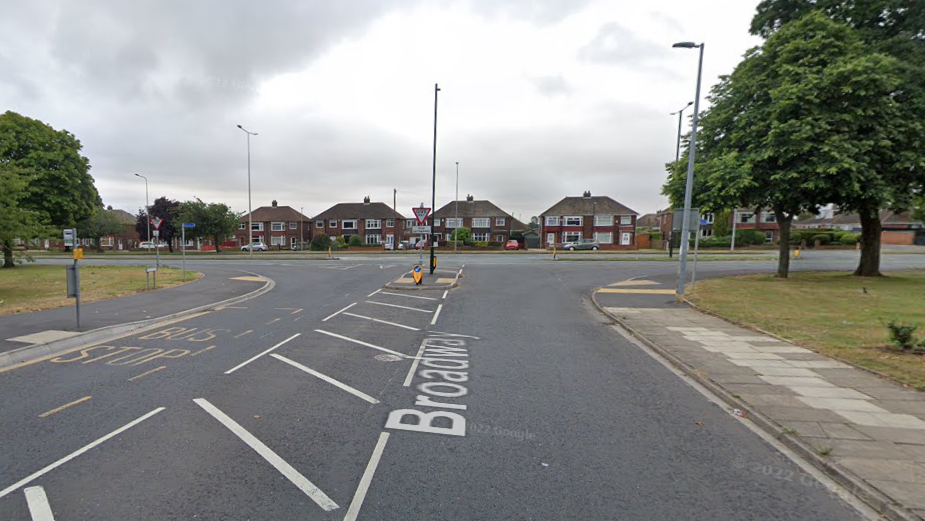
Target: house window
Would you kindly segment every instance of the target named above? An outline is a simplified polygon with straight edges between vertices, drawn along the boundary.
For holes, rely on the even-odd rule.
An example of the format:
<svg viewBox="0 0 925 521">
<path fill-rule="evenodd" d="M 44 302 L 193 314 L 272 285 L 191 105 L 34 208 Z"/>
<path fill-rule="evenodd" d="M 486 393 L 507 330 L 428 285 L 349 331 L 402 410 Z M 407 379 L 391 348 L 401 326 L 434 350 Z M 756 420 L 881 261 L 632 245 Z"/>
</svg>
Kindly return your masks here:
<svg viewBox="0 0 925 521">
<path fill-rule="evenodd" d="M 386 236 L 386 243 L 389 244 L 394 245 L 394 239 L 395 239 L 394 235 L 390 234 Z"/>
<path fill-rule="evenodd" d="M 502 217 L 500 218 L 496 218 L 495 222 L 497 227 L 505 226 L 506 219 Z"/>
<path fill-rule="evenodd" d="M 545 225 L 548 226 L 559 226 L 559 217 L 557 216 L 548 216 L 546 217 L 545 218 Z"/>
<path fill-rule="evenodd" d="M 381 244 L 381 234 L 367 234 L 365 237 L 365 243 L 368 245 L 376 245 Z"/>
<path fill-rule="evenodd" d="M 344 220 L 340 222 L 343 230 L 358 230 L 358 220 Z M 336 227 L 336 221 L 334 221 L 335 225 Z"/>
<path fill-rule="evenodd" d="M 387 219 L 386 222 L 386 227 L 388 228 L 392 228 L 395 226 L 395 222 L 394 219 Z"/>
<path fill-rule="evenodd" d="M 410 228 L 416 225 L 416 220 L 411 219 L 407 219 L 405 225 L 406 228 Z"/>
<path fill-rule="evenodd" d="M 499 242 L 503 242 L 504 240 L 504 236 L 502 235 L 496 235 L 496 241 Z"/>
<path fill-rule="evenodd" d="M 613 244 L 613 232 L 596 232 L 594 235 L 594 240 L 601 244 Z"/>
<path fill-rule="evenodd" d="M 317 221 L 316 222 L 316 227 L 319 228 L 324 228 L 324 222 L 323 220 L 319 220 Z"/>
<path fill-rule="evenodd" d="M 112 247 L 113 245 L 113 237 L 111 236 L 107 236 L 109 237 L 104 237 L 100 239 L 100 245 L 103 247 Z"/>
<path fill-rule="evenodd" d="M 490 240 L 490 234 L 488 233 L 474 233 L 476 234 L 472 234 L 472 239 L 477 242 L 489 242 Z"/>
<path fill-rule="evenodd" d="M 297 247 L 297 242 L 298 238 L 293 236 L 291 239 L 290 245 L 290 249 L 295 250 Z"/>
<path fill-rule="evenodd" d="M 472 228 L 490 228 L 490 218 L 472 218 Z"/>
<path fill-rule="evenodd" d="M 271 236 L 271 245 L 275 246 L 280 245 L 285 245 L 286 241 L 284 236 Z"/>
<path fill-rule="evenodd" d="M 251 227 L 251 231 L 264 231 L 264 223 L 260 222 L 256 223 L 252 223 Z"/>
<path fill-rule="evenodd" d="M 700 233 L 701 237 L 708 238 L 706 237 L 711 237 L 714 235 L 714 231 L 712 227 L 708 228 L 701 228 Z"/>
<path fill-rule="evenodd" d="M 247 224 L 242 222 L 243 223 L 239 223 L 239 230 L 246 230 L 246 228 Z"/>
<path fill-rule="evenodd" d="M 621 215 L 620 218 L 620 225 L 623 226 L 628 226 L 632 225 L 632 221 L 633 217 L 630 215 Z"/>
<path fill-rule="evenodd" d="M 366 229 L 381 229 L 381 220 L 375 219 L 366 219 L 365 224 Z"/>
<path fill-rule="evenodd" d="M 338 226 L 338 220 L 336 219 L 330 219 L 329 222 L 329 227 L 332 228 L 336 229 Z"/>
<path fill-rule="evenodd" d="M 565 216 L 564 219 L 564 226 L 583 226 L 583 217 L 579 216 Z"/>
<path fill-rule="evenodd" d="M 594 226 L 612 226 L 614 222 L 614 215 L 595 215 L 594 218 Z"/>
<path fill-rule="evenodd" d="M 271 231 L 284 231 L 285 227 L 285 223 L 283 222 L 272 222 L 271 225 Z"/>
<path fill-rule="evenodd" d="M 580 240 L 582 236 L 581 232 L 563 232 L 563 242 L 568 242 Z"/>
<path fill-rule="evenodd" d="M 766 242 L 773 242 L 774 238 L 774 232 L 770 230 L 766 230 L 764 233 L 766 238 Z"/>
<path fill-rule="evenodd" d="M 296 222 L 290 222 L 289 227 L 290 230 L 296 230 L 298 227 L 298 223 Z"/>
<path fill-rule="evenodd" d="M 461 218 L 447 218 L 446 221 L 446 227 L 456 229 L 454 228 L 459 228 L 463 226 L 463 222 L 462 224 L 463 219 Z"/>
<path fill-rule="evenodd" d="M 707 224 L 713 224 L 714 222 L 714 214 L 710 213 L 706 213 L 701 216 L 701 220 Z"/>
<path fill-rule="evenodd" d="M 740 223 L 755 223 L 755 217 L 754 213 L 748 212 L 738 213 Z"/>
<path fill-rule="evenodd" d="M 762 214 L 762 222 L 767 223 L 776 223 L 776 215 L 772 212 L 765 212 L 763 213 Z"/>
</svg>

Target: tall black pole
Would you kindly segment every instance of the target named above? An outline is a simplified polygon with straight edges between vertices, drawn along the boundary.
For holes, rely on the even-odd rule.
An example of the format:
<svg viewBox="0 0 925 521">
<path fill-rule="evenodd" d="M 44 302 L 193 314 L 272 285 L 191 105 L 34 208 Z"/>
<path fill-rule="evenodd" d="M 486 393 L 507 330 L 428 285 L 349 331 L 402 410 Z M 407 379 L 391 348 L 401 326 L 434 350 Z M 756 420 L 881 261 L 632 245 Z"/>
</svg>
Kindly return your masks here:
<svg viewBox="0 0 925 521">
<path fill-rule="evenodd" d="M 435 82 L 434 120 L 433 158 L 432 169 L 432 202 L 430 234 L 431 247 L 430 250 L 430 274 L 435 273 L 435 251 L 434 247 L 435 207 L 435 190 L 436 168 L 437 129 L 437 107 L 439 87 Z"/>
</svg>

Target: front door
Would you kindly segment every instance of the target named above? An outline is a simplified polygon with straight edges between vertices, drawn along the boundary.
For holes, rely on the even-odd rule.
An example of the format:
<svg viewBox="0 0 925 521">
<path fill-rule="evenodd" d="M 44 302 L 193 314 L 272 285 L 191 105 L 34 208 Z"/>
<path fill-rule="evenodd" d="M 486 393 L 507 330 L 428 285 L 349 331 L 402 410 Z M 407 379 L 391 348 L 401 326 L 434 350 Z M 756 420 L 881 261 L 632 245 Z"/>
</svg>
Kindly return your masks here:
<svg viewBox="0 0 925 521">
<path fill-rule="evenodd" d="M 547 237 L 546 241 L 547 245 L 551 245 L 555 243 L 555 233 L 547 233 Z"/>
<path fill-rule="evenodd" d="M 621 245 L 630 245 L 631 243 L 631 233 L 629 232 L 623 232 L 621 236 Z"/>
</svg>

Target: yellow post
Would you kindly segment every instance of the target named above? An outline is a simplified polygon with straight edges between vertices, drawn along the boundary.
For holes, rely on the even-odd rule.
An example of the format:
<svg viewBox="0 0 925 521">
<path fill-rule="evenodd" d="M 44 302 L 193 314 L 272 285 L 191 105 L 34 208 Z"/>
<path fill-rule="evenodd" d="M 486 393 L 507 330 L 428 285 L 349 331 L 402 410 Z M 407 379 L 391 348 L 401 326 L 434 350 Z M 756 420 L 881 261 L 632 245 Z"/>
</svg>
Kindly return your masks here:
<svg viewBox="0 0 925 521">
<path fill-rule="evenodd" d="M 329 252 L 328 250 L 329 255 L 329 259 L 332 258 L 332 249 L 330 245 L 329 247 Z"/>
<path fill-rule="evenodd" d="M 800 253 L 801 255 L 800 248 L 798 247 L 795 248 L 795 253 L 794 258 L 796 259 L 800 258 Z"/>
<path fill-rule="evenodd" d="M 73 251 L 73 259 L 76 260 L 82 260 L 83 258 L 83 249 L 81 248 L 74 248 Z"/>
</svg>

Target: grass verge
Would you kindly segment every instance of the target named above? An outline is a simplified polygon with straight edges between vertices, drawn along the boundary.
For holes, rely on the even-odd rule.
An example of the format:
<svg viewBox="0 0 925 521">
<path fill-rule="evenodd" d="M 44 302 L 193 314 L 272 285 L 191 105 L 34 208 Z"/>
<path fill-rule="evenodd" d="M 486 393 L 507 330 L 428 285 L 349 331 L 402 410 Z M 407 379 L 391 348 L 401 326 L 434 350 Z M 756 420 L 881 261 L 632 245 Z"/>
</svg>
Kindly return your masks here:
<svg viewBox="0 0 925 521">
<path fill-rule="evenodd" d="M 919 326 L 921 333 L 925 333 L 925 271 L 895 272 L 881 278 L 858 278 L 843 272 L 792 273 L 788 280 L 766 275 L 753 275 L 698 281 L 696 292 L 689 300 L 702 308 L 739 322 L 770 332 L 825 355 L 833 356 L 883 374 L 925 391 L 925 356 L 902 353 L 891 349 L 886 323 L 893 320 Z"/>
<path fill-rule="evenodd" d="M 73 304 L 73 299 L 66 298 L 66 275 L 64 266 L 57 266 L 28 264 L 10 269 L 0 269 L 0 315 L 5 315 L 60 307 Z M 135 266 L 87 266 L 80 267 L 81 289 L 81 302 L 90 302 L 145 291 L 146 268 Z M 162 267 L 158 272 L 157 281 L 159 289 L 182 284 L 182 270 Z M 201 277 L 201 273 L 187 270 L 187 280 L 194 280 Z"/>
</svg>

